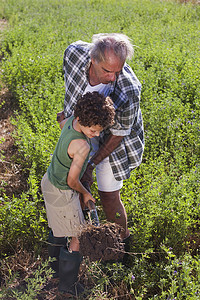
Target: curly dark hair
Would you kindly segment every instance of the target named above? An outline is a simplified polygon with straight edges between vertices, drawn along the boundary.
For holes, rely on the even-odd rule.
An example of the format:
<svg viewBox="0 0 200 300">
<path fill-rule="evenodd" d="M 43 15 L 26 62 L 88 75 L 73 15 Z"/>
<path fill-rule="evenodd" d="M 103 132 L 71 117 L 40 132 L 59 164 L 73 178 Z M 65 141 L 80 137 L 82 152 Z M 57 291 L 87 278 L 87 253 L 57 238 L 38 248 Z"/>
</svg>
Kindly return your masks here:
<svg viewBox="0 0 200 300">
<path fill-rule="evenodd" d="M 115 110 L 113 104 L 113 102 L 110 97 L 106 97 L 102 95 L 97 92 L 93 92 L 93 93 L 88 92 L 79 99 L 76 104 L 74 110 L 74 114 L 75 118 L 79 116 L 79 121 L 82 126 L 89 127 L 96 125 L 98 125 L 105 129 L 106 128 L 112 126 L 114 123 L 115 114 Z"/>
</svg>

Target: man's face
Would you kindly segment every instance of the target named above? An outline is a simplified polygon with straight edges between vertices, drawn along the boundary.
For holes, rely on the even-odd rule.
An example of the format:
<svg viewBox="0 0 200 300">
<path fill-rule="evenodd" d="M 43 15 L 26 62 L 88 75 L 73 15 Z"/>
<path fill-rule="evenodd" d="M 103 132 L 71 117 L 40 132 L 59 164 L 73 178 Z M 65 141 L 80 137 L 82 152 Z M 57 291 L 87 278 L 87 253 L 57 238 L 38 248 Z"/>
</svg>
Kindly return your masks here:
<svg viewBox="0 0 200 300">
<path fill-rule="evenodd" d="M 91 63 L 90 78 L 90 84 L 92 85 L 96 85 L 101 83 L 106 84 L 111 83 L 109 82 L 114 82 L 119 75 L 124 64 L 112 51 L 107 51 L 105 54 L 105 61 L 98 62 L 93 59 L 91 59 L 92 65 Z"/>
</svg>

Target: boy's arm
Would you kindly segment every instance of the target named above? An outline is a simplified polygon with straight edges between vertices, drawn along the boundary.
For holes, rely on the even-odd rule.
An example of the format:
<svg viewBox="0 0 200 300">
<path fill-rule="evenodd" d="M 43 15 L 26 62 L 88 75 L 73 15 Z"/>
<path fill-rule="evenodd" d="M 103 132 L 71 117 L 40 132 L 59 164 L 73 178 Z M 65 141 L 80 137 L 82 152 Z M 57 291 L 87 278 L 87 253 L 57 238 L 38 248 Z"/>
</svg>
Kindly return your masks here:
<svg viewBox="0 0 200 300">
<path fill-rule="evenodd" d="M 67 118 L 63 120 L 59 123 L 61 130 L 62 130 L 64 126 L 68 119 Z"/>
<path fill-rule="evenodd" d="M 70 188 L 77 191 L 83 195 L 83 200 L 86 205 L 87 205 L 88 200 L 93 200 L 91 201 L 95 202 L 95 200 L 88 191 L 81 183 L 79 179 L 80 173 L 82 169 L 84 163 L 90 150 L 90 146 L 88 144 L 86 140 L 76 139 L 78 140 L 73 140 L 70 144 L 68 148 L 68 153 L 73 159 L 68 175 L 67 180 L 67 184 L 68 184 Z"/>
</svg>

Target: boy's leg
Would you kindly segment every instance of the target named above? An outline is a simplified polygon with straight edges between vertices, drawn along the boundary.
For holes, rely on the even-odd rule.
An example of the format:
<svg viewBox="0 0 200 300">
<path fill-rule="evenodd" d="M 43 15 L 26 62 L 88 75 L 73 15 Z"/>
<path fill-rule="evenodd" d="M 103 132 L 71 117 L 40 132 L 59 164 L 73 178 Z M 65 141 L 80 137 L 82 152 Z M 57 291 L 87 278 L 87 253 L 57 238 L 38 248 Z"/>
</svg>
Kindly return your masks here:
<svg viewBox="0 0 200 300">
<path fill-rule="evenodd" d="M 79 229 L 82 224 L 85 224 L 85 221 L 81 207 L 78 193 L 74 191 L 70 190 L 60 190 L 53 186 L 48 179 L 47 173 L 45 174 L 42 180 L 41 186 L 45 202 L 46 209 L 48 222 L 49 227 L 52 228 L 53 235 L 51 237 L 53 243 L 57 244 L 58 241 L 63 241 L 63 236 L 77 236 L 77 233 L 79 233 Z M 76 239 L 72 243 L 73 250 L 78 250 L 78 246 Z M 51 253 L 55 251 L 57 256 L 58 252 L 57 251 L 55 247 L 49 249 Z M 59 270 L 60 268 L 60 262 L 59 264 Z M 64 248 L 66 249 L 66 245 Z"/>
<path fill-rule="evenodd" d="M 79 247 L 80 249 L 79 245 L 79 241 L 77 237 L 72 237 L 70 243 L 69 247 L 69 251 L 79 251 Z"/>
<path fill-rule="evenodd" d="M 70 252 L 64 247 L 62 247 L 60 252 L 59 263 L 59 278 L 60 278 L 59 282 L 59 286 L 58 288 L 60 292 L 70 293 L 71 294 L 75 296 L 77 296 L 82 293 L 83 293 L 84 289 L 82 285 L 78 282 L 78 276 L 81 260 L 82 262 L 82 257 L 78 251 L 74 251 Z"/>
<path fill-rule="evenodd" d="M 48 244 L 48 251 L 49 257 L 56 259 L 50 263 L 51 268 L 53 269 L 55 273 L 53 275 L 54 278 L 57 278 L 59 275 L 59 259 L 60 251 L 61 247 L 66 246 L 67 242 L 67 238 L 65 237 L 55 237 L 53 234 L 52 230 L 51 229 L 49 233 Z"/>
<path fill-rule="evenodd" d="M 78 282 L 78 276 L 80 264 L 81 263 L 82 257 L 79 252 L 79 241 L 77 237 L 72 237 L 70 243 L 69 247 L 69 251 L 64 247 L 61 249 L 59 261 L 60 262 L 59 267 L 59 279 L 60 277 L 59 284 L 59 291 L 62 292 L 67 292 L 75 296 L 77 296 L 83 292 L 84 291 L 84 287 Z"/>
</svg>

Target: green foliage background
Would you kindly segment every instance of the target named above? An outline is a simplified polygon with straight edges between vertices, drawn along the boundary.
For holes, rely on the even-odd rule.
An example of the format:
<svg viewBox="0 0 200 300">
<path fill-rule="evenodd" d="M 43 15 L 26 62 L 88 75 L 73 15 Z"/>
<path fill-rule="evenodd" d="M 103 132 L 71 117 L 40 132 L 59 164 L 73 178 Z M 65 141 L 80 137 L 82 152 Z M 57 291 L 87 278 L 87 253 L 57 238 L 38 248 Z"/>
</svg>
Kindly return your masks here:
<svg viewBox="0 0 200 300">
<path fill-rule="evenodd" d="M 135 47 L 134 59 L 128 62 L 142 83 L 141 107 L 145 126 L 145 151 L 142 164 L 132 174 L 130 179 L 126 181 L 122 190 L 122 198 L 128 214 L 128 224 L 134 239 L 131 249 L 133 253 L 144 253 L 139 255 L 133 255 L 130 260 L 130 269 L 121 271 L 115 265 L 116 282 L 123 279 L 129 288 L 129 293 L 136 299 L 168 299 L 188 299 L 198 299 L 200 294 L 199 281 L 200 277 L 199 248 L 199 220 L 200 210 L 199 175 L 200 99 L 199 69 L 200 63 L 199 50 L 200 6 L 189 3 L 185 5 L 173 1 L 127 0 L 81 0 L 33 0 L 0 0 L 0 17 L 8 20 L 8 28 L 4 33 L 1 44 L 2 60 L 1 67 L 3 80 L 12 92 L 19 106 L 14 122 L 17 126 L 16 141 L 22 156 L 22 165 L 30 169 L 29 182 L 29 190 L 23 193 L 20 199 L 3 197 L 0 209 L 0 247 L 2 255 L 12 253 L 12 249 L 18 239 L 23 240 L 24 247 L 33 247 L 39 252 L 41 241 L 47 238 L 47 222 L 40 187 L 40 181 L 48 165 L 60 132 L 56 119 L 56 113 L 63 109 L 64 93 L 64 84 L 62 68 L 62 61 L 65 48 L 72 42 L 80 39 L 90 42 L 93 34 L 103 32 L 122 32 L 131 38 Z M 95 183 L 92 192 L 98 197 Z M 136 280 L 130 280 L 130 274 L 134 274 Z M 103 219 L 103 214 L 99 205 L 99 213 Z M 181 261 L 182 267 L 177 267 Z"/>
</svg>

